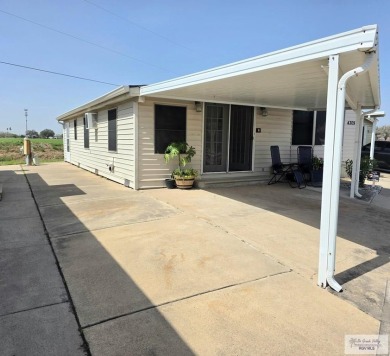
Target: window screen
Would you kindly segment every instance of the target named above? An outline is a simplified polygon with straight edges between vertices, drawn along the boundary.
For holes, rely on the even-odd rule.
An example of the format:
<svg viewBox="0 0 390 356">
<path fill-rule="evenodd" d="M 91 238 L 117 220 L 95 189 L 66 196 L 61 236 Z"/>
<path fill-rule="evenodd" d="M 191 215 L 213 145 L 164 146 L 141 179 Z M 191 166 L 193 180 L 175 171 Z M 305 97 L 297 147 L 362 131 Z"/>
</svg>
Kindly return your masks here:
<svg viewBox="0 0 390 356">
<path fill-rule="evenodd" d="M 77 119 L 75 119 L 74 122 L 74 140 L 77 140 Z"/>
<path fill-rule="evenodd" d="M 115 109 L 111 109 L 113 110 L 108 110 L 108 150 L 112 151 L 116 151 L 117 149 L 117 110 Z"/>
<path fill-rule="evenodd" d="M 317 111 L 316 118 L 316 124 L 315 141 L 315 145 L 324 145 L 325 143 L 325 136 L 326 116 L 326 111 Z"/>
<path fill-rule="evenodd" d="M 313 123 L 313 118 L 314 112 L 300 111 L 295 110 L 293 113 L 293 126 L 292 141 L 292 145 L 312 145 Z"/>
<path fill-rule="evenodd" d="M 84 127 L 84 148 L 89 148 L 89 130 L 87 128 L 86 118 L 84 117 L 83 121 Z"/>
<path fill-rule="evenodd" d="M 186 141 L 186 107 L 172 106 L 159 105 L 155 105 L 155 153 L 164 153 L 166 148 L 170 143 L 175 142 L 181 142 Z"/>
</svg>

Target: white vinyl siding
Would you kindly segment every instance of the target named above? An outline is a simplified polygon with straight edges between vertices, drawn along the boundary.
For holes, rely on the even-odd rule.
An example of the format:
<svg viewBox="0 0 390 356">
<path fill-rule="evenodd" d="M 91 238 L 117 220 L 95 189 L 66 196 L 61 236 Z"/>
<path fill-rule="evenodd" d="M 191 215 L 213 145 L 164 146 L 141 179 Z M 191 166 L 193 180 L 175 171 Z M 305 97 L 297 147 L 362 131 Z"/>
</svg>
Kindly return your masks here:
<svg viewBox="0 0 390 356">
<path fill-rule="evenodd" d="M 139 189 L 161 187 L 165 186 L 164 180 L 170 177 L 171 172 L 177 166 L 177 162 L 174 160 L 167 165 L 164 160 L 164 154 L 154 154 L 155 131 L 154 133 L 154 104 L 185 106 L 187 111 L 186 140 L 188 144 L 194 146 L 196 150 L 196 154 L 189 166 L 200 172 L 201 167 L 202 147 L 202 127 L 203 113 L 196 112 L 194 102 L 184 101 L 177 101 L 147 98 L 144 103 L 138 103 L 139 117 L 138 127 L 139 131 L 139 144 L 138 148 L 139 158 Z"/>
<path fill-rule="evenodd" d="M 257 109 L 256 112 L 256 122 L 255 127 L 261 129 L 261 133 L 255 133 L 255 160 L 254 171 L 260 174 L 265 178 L 269 178 L 272 163 L 270 151 L 270 146 L 274 145 L 278 145 L 280 150 L 280 154 L 282 162 L 291 162 L 292 158 L 291 146 L 292 128 L 292 110 L 274 109 L 268 109 L 268 116 L 262 116 Z"/>
<path fill-rule="evenodd" d="M 351 110 L 347 110 L 345 114 L 344 126 L 343 147 L 342 161 L 344 162 L 349 159 L 352 159 L 354 154 L 355 128 L 356 128 L 358 123 L 356 120 L 356 116 L 355 112 Z M 353 122 L 356 124 L 352 125 L 351 126 L 351 122 Z"/>
<path fill-rule="evenodd" d="M 90 171 L 123 184 L 127 184 L 134 189 L 141 189 L 165 187 L 164 180 L 170 177 L 171 172 L 177 165 L 175 159 L 167 165 L 164 160 L 163 154 L 155 154 L 154 108 L 155 104 L 185 106 L 186 110 L 186 140 L 188 144 L 194 146 L 197 152 L 190 166 L 199 171 L 199 180 L 210 181 L 228 177 L 229 181 L 246 179 L 255 182 L 262 181 L 266 182 L 270 176 L 271 159 L 270 150 L 271 144 L 280 146 L 281 161 L 286 162 L 297 162 L 297 145 L 291 145 L 292 135 L 292 110 L 268 108 L 268 116 L 262 116 L 258 108 L 254 108 L 255 113 L 254 130 L 261 129 L 260 133 L 254 133 L 253 171 L 245 172 L 202 173 L 203 139 L 203 118 L 204 112 L 196 112 L 194 102 L 164 99 L 146 98 L 144 102 L 136 102 L 130 101 L 116 106 L 117 112 L 117 152 L 109 152 L 108 147 L 108 110 L 116 108 L 112 106 L 98 112 L 98 131 L 90 130 L 90 149 L 84 149 L 83 116 L 77 117 L 77 141 L 74 140 L 74 131 L 73 118 L 67 122 L 69 126 L 70 150 L 69 156 L 72 163 Z M 356 125 L 347 125 L 348 121 L 356 121 L 355 112 L 347 111 L 345 116 L 343 158 L 343 163 L 347 159 L 352 157 Z M 314 150 L 314 156 L 323 157 L 324 145 L 315 145 Z M 110 164 L 114 164 L 114 173 L 110 172 L 108 168 Z M 136 175 L 138 171 L 138 182 Z"/>
<path fill-rule="evenodd" d="M 128 183 L 130 187 L 135 188 L 135 123 L 134 106 L 136 103 L 130 101 L 116 106 L 117 112 L 117 152 L 108 151 L 108 110 L 115 108 L 115 106 L 98 111 L 98 128 L 89 130 L 90 137 L 89 148 L 84 148 L 83 121 L 83 117 L 77 117 L 77 141 L 74 140 L 74 131 L 73 120 L 70 128 L 71 150 L 71 163 L 112 180 L 122 184 Z M 114 164 L 114 172 L 110 172 L 108 165 Z"/>
</svg>

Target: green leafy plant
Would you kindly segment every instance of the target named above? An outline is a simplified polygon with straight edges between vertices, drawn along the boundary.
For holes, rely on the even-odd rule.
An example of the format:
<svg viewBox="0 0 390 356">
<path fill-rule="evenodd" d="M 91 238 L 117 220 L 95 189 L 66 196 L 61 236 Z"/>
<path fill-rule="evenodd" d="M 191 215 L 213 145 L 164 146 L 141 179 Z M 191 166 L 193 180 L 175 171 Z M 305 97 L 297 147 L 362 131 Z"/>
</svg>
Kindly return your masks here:
<svg viewBox="0 0 390 356">
<path fill-rule="evenodd" d="M 190 163 L 193 157 L 195 156 L 196 152 L 195 148 L 193 146 L 189 146 L 187 142 L 174 142 L 169 144 L 166 149 L 164 154 L 164 158 L 166 163 L 170 162 L 173 159 L 177 157 L 178 161 L 178 167 L 172 172 L 172 176 L 177 177 L 185 178 L 186 177 L 195 177 L 199 174 L 197 171 L 191 168 L 184 169 L 188 163 Z"/>
<path fill-rule="evenodd" d="M 189 177 L 194 177 L 194 178 L 198 175 L 198 171 L 192 168 L 186 168 L 188 169 L 178 170 L 180 169 L 175 169 L 172 174 L 173 177 L 178 177 L 182 178 Z"/>
<path fill-rule="evenodd" d="M 359 186 L 364 188 L 364 184 L 367 177 L 372 171 L 376 168 L 377 164 L 376 160 L 370 158 L 370 157 L 366 155 L 361 158 L 360 166 L 359 179 Z M 348 177 L 352 179 L 353 161 L 354 160 L 348 159 L 346 162 L 346 172 L 348 176 Z"/>
<path fill-rule="evenodd" d="M 321 170 L 323 167 L 323 159 L 316 156 L 315 155 L 312 159 L 312 164 L 313 170 Z"/>
</svg>

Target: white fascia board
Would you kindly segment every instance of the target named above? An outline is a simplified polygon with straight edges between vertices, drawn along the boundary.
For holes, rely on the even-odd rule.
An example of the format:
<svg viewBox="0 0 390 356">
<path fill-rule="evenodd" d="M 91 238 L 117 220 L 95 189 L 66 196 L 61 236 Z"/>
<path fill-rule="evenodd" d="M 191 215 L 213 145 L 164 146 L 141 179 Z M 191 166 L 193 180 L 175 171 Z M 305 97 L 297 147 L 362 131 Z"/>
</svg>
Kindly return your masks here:
<svg viewBox="0 0 390 356">
<path fill-rule="evenodd" d="M 61 115 L 57 117 L 57 121 L 62 121 L 67 119 L 77 114 L 85 111 L 105 102 L 107 102 L 111 100 L 121 96 L 125 94 L 129 94 L 129 97 L 139 96 L 139 87 L 122 86 L 122 87 L 116 89 L 104 95 L 86 103 Z"/>
<path fill-rule="evenodd" d="M 141 88 L 140 95 L 151 95 L 158 92 L 171 90 L 212 81 L 263 70 L 305 61 L 327 57 L 331 55 L 354 51 L 356 50 L 365 51 L 375 47 L 377 34 L 377 25 L 370 25 L 354 30 L 303 44 L 278 51 L 237 62 L 189 75 L 158 83 L 145 86 Z"/>
</svg>

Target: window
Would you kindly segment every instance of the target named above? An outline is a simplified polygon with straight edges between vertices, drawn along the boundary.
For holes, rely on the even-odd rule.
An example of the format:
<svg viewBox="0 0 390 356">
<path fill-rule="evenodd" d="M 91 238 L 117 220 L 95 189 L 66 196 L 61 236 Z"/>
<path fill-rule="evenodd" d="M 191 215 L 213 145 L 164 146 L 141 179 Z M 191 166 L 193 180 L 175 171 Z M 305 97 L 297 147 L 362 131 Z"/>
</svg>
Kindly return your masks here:
<svg viewBox="0 0 390 356">
<path fill-rule="evenodd" d="M 292 145 L 324 145 L 325 143 L 326 111 L 301 111 L 295 110 L 293 113 L 293 126 L 292 141 Z"/>
<path fill-rule="evenodd" d="M 293 115 L 293 126 L 292 141 L 292 145 L 312 145 L 313 131 L 313 118 L 314 112 L 298 111 L 294 110 Z"/>
<path fill-rule="evenodd" d="M 116 151 L 117 149 L 117 110 L 115 109 L 111 109 L 113 110 L 108 110 L 108 150 L 111 151 Z"/>
<path fill-rule="evenodd" d="M 84 148 L 89 148 L 89 130 L 87 128 L 87 124 L 85 116 L 83 119 L 84 131 Z"/>
<path fill-rule="evenodd" d="M 186 107 L 173 106 L 159 105 L 155 105 L 155 153 L 164 153 L 166 148 L 169 144 L 173 142 L 177 142 L 186 141 Z"/>
<path fill-rule="evenodd" d="M 74 122 L 74 140 L 77 140 L 77 119 L 75 119 Z"/>
<path fill-rule="evenodd" d="M 325 137 L 326 111 L 317 111 L 316 114 L 316 122 L 315 141 L 315 145 L 324 145 L 325 143 Z"/>
</svg>

